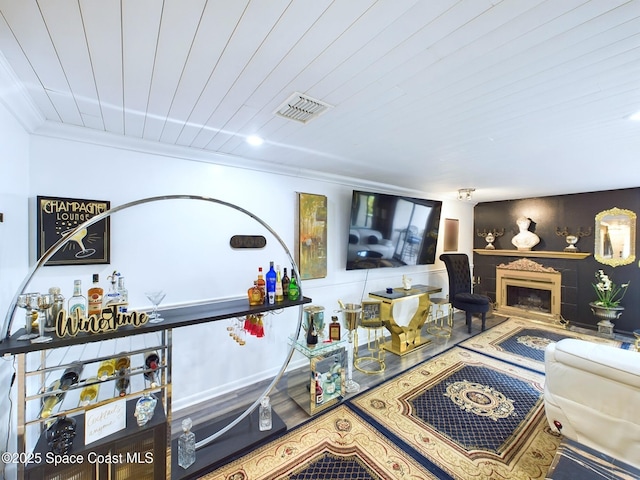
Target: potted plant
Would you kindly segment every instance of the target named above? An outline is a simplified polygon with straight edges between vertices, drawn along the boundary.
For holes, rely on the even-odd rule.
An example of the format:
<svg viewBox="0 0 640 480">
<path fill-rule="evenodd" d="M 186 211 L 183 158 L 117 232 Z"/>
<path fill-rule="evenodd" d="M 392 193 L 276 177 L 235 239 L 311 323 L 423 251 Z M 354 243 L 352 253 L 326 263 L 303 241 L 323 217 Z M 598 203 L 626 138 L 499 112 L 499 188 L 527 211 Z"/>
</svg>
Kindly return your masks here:
<svg viewBox="0 0 640 480">
<path fill-rule="evenodd" d="M 595 275 L 597 282 L 592 284 L 596 293 L 598 300 L 589 304 L 594 315 L 600 320 L 609 322 L 618 318 L 623 313 L 624 309 L 620 304 L 629 286 L 629 282 L 619 285 L 612 282 L 607 274 L 602 270 L 598 270 Z"/>
</svg>

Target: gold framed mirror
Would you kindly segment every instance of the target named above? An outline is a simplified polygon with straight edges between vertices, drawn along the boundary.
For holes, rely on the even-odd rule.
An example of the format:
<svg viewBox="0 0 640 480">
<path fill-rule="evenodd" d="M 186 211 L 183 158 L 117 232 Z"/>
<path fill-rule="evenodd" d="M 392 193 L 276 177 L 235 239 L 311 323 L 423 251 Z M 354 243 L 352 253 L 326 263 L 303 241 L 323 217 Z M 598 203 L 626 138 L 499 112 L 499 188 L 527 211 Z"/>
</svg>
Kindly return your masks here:
<svg viewBox="0 0 640 480">
<path fill-rule="evenodd" d="M 595 240 L 594 257 L 598 262 L 615 267 L 628 264 L 635 262 L 636 222 L 636 214 L 629 210 L 617 208 L 614 208 L 598 213 L 595 218 Z"/>
</svg>

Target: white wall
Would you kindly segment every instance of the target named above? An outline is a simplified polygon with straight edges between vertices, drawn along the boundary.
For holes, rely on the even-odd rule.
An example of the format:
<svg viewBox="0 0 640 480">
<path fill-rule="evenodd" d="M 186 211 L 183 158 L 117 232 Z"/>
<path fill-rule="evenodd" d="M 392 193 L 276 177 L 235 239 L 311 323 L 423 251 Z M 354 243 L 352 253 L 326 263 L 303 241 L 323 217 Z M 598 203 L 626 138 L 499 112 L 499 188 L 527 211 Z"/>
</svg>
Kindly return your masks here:
<svg viewBox="0 0 640 480">
<path fill-rule="evenodd" d="M 33 136 L 31 152 L 30 196 L 46 195 L 111 201 L 112 207 L 150 196 L 183 194 L 208 196 L 234 204 L 253 213 L 274 229 L 293 254 L 296 223 L 296 191 L 326 195 L 328 199 L 328 273 L 327 278 L 303 281 L 303 295 L 313 298 L 313 304 L 324 306 L 327 316 L 338 307 L 337 300 L 357 301 L 371 291 L 399 285 L 402 274 L 410 275 L 415 283 L 428 283 L 446 287 L 446 277 L 442 264 L 375 271 L 345 271 L 349 205 L 353 186 L 285 176 L 146 153 L 128 148 L 115 148 L 71 140 Z M 164 306 L 245 295 L 256 275 L 258 265 L 267 270 L 270 259 L 284 266 L 288 263 L 284 251 L 270 234 L 252 219 L 227 207 L 192 201 L 160 201 L 113 214 L 111 265 L 44 267 L 34 280 L 32 289 L 44 290 L 54 284 L 62 287 L 66 297 L 70 296 L 74 278 L 81 278 L 86 288 L 93 273 L 100 273 L 103 280 L 116 268 L 125 276 L 133 307 L 147 308 L 149 304 L 141 293 L 154 284 L 168 291 Z M 246 347 L 239 347 L 227 335 L 223 322 L 180 329 L 174 332 L 174 408 L 178 409 L 207 398 L 275 374 L 288 351 L 287 338 L 297 323 L 298 309 L 289 309 L 281 314 L 268 317 L 274 332 L 272 338 L 265 340 L 250 339 Z M 454 201 L 445 201 L 442 218 L 459 218 L 461 223 L 460 250 L 471 252 L 472 205 Z M 227 243 L 232 234 L 264 234 L 268 240 L 267 249 L 258 251 L 233 251 Z"/>
<path fill-rule="evenodd" d="M 29 177 L 29 136 L 0 102 L 0 196 L 0 210 L 4 219 L 0 226 L 0 323 L 4 323 L 6 311 L 20 283 L 28 269 L 28 263 L 26 235 L 28 228 L 28 211 L 27 204 Z M 5 356 L 0 362 L 0 451 L 16 452 L 15 433 L 15 389 L 9 390 L 14 370 L 13 359 Z M 0 463 L 0 469 L 4 469 L 4 463 Z M 9 430 L 12 436 L 9 441 Z"/>
</svg>

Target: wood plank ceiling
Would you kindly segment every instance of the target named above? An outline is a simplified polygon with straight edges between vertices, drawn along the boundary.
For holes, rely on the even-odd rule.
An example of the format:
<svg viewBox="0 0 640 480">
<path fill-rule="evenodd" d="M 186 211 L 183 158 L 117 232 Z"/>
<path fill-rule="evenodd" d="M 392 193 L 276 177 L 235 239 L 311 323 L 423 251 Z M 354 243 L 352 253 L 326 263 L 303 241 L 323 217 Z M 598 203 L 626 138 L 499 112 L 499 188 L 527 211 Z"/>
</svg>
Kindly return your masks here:
<svg viewBox="0 0 640 480">
<path fill-rule="evenodd" d="M 640 122 L 630 122 L 627 117 L 640 109 L 640 0 L 157 0 L 0 0 L 0 51 L 44 119 L 34 132 L 59 124 L 186 148 L 227 164 L 252 164 L 294 173 L 323 172 L 445 197 L 464 187 L 475 187 L 477 201 L 639 186 Z M 295 91 L 332 105 L 326 113 L 306 125 L 274 115 L 274 111 Z M 245 138 L 255 133 L 267 140 L 259 149 L 246 144 Z"/>
</svg>

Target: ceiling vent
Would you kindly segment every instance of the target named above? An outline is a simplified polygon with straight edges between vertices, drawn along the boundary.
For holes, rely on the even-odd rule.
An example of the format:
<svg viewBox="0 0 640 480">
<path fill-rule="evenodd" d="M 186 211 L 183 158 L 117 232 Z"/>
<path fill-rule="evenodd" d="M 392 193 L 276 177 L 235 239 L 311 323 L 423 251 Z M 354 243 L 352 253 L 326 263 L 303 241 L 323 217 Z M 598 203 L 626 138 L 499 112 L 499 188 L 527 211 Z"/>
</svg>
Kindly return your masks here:
<svg viewBox="0 0 640 480">
<path fill-rule="evenodd" d="M 324 102 L 312 98 L 303 94 L 296 92 L 283 103 L 274 113 L 279 116 L 305 124 L 325 113 L 332 106 Z"/>
</svg>

